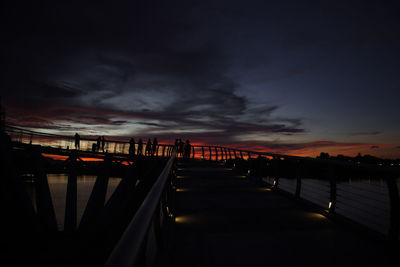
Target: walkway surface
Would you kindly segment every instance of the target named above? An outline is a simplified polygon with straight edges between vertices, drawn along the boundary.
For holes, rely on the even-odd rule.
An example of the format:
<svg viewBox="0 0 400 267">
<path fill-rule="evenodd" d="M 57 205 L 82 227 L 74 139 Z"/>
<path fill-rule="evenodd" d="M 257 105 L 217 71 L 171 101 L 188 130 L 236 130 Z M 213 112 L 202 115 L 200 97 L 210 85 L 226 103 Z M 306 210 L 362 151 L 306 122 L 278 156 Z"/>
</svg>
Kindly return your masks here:
<svg viewBox="0 0 400 267">
<path fill-rule="evenodd" d="M 270 266 L 400 266 L 400 252 L 383 241 L 377 241 L 345 226 L 340 226 L 309 207 L 256 183 L 232 170 L 217 163 L 199 161 L 187 163 L 181 161 L 178 165 L 178 174 L 175 210 L 176 222 L 169 255 L 164 262 L 167 266 Z"/>
</svg>

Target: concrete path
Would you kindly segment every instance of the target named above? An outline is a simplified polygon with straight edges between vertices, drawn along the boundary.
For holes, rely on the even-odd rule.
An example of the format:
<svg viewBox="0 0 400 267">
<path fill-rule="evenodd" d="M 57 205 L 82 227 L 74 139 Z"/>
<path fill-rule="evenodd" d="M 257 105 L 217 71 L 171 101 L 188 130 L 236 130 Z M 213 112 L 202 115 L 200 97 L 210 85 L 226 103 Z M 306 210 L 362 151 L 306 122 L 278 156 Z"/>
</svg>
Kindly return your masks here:
<svg viewBox="0 0 400 267">
<path fill-rule="evenodd" d="M 199 161 L 195 163 L 178 163 L 178 172 L 175 210 L 176 222 L 169 255 L 164 262 L 166 266 L 182 267 L 197 266 L 356 266 L 400 266 L 400 252 L 383 241 L 376 241 L 347 227 L 338 225 L 322 215 L 296 201 L 256 183 L 217 163 Z"/>
</svg>

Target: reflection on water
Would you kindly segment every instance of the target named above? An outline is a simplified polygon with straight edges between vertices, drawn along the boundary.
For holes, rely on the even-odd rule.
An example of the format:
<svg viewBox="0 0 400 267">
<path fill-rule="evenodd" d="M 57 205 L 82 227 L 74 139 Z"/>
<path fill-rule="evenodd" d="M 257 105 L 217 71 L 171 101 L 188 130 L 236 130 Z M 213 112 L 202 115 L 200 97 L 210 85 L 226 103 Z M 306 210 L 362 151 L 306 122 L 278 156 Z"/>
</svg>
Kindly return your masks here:
<svg viewBox="0 0 400 267">
<path fill-rule="evenodd" d="M 47 174 L 51 194 L 56 216 L 58 228 L 59 230 L 63 230 L 64 226 L 65 206 L 66 204 L 66 197 L 68 178 L 68 174 Z M 83 214 L 90 196 L 92 190 L 96 180 L 97 176 L 83 175 L 77 177 L 77 224 L 79 225 L 80 220 Z M 109 179 L 106 196 L 106 203 L 110 197 L 121 180 L 121 178 L 114 177 L 110 177 Z M 33 200 L 36 198 L 34 184 L 32 179 L 26 179 L 27 190 L 29 194 Z M 36 203 L 37 202 L 33 201 L 34 208 L 36 212 Z"/>
</svg>

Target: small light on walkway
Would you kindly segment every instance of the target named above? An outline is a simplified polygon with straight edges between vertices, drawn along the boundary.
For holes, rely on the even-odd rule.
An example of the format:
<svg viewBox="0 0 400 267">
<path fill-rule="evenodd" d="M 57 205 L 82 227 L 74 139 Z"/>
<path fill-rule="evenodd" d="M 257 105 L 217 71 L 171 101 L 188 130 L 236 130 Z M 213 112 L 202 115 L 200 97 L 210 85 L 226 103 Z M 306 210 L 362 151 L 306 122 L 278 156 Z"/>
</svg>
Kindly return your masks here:
<svg viewBox="0 0 400 267">
<path fill-rule="evenodd" d="M 328 205 L 328 212 L 333 212 L 334 210 L 334 206 L 332 202 L 330 201 Z"/>
<path fill-rule="evenodd" d="M 261 188 L 261 191 L 272 191 L 272 189 L 270 188 Z"/>
<path fill-rule="evenodd" d="M 170 211 L 168 206 L 166 206 L 166 210 L 169 217 L 173 217 L 173 215 Z"/>
<path fill-rule="evenodd" d="M 178 188 L 177 187 L 176 192 L 188 192 L 192 190 L 191 188 Z"/>
</svg>

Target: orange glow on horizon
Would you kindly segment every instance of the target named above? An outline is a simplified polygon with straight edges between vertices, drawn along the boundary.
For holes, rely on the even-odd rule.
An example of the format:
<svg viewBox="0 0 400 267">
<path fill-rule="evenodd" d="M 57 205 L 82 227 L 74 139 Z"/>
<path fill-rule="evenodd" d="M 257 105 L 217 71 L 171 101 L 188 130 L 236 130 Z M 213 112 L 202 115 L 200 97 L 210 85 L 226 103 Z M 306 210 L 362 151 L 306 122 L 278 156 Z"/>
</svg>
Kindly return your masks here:
<svg viewBox="0 0 400 267">
<path fill-rule="evenodd" d="M 42 153 L 42 156 L 50 158 L 54 160 L 59 160 L 63 161 L 69 158 L 67 157 L 69 156 L 58 155 Z M 103 159 L 97 158 L 90 158 L 86 157 L 82 157 L 80 158 L 84 161 L 103 161 Z"/>
</svg>

